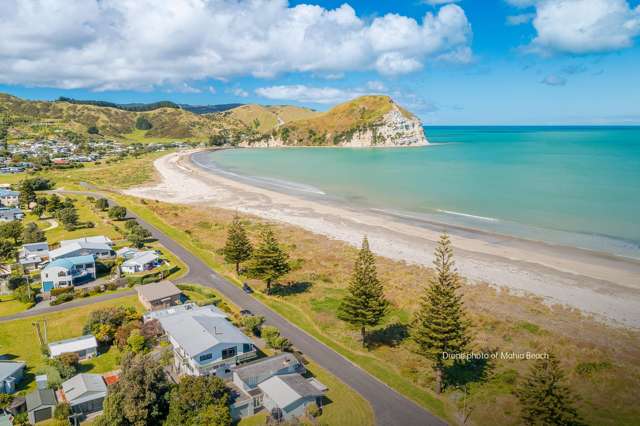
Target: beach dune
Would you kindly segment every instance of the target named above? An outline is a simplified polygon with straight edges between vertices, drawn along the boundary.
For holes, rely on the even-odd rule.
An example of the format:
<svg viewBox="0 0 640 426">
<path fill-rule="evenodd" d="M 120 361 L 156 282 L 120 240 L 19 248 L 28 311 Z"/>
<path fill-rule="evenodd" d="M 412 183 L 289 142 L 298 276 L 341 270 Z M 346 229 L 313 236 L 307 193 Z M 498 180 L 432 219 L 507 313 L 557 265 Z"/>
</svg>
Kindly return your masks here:
<svg viewBox="0 0 640 426">
<path fill-rule="evenodd" d="M 640 262 L 633 260 L 590 251 L 463 229 L 447 227 L 456 250 L 457 266 L 462 276 L 472 283 L 483 282 L 518 293 L 540 296 L 548 303 L 556 303 L 576 308 L 603 321 L 633 328 L 640 328 Z M 427 266 L 431 265 L 434 246 L 445 225 L 422 222 L 380 212 L 311 199 L 252 186 L 200 167 L 191 160 L 193 151 L 169 154 L 156 160 L 154 164 L 160 180 L 153 184 L 124 190 L 127 195 L 175 203 L 199 204 L 235 210 L 271 220 L 285 222 L 325 236 L 357 245 L 365 233 L 369 238 L 372 248 L 378 255 Z"/>
</svg>

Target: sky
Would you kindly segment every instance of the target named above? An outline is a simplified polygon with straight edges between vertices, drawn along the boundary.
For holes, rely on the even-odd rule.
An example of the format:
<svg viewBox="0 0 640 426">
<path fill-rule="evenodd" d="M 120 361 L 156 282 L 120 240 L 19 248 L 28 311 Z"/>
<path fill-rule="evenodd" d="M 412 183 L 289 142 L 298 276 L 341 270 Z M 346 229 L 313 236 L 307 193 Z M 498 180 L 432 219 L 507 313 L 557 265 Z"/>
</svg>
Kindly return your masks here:
<svg viewBox="0 0 640 426">
<path fill-rule="evenodd" d="M 426 125 L 527 124 L 640 124 L 640 0 L 361 0 L 339 1 L 233 0 L 173 0 L 167 3 L 150 0 L 3 0 L 0 9 L 0 91 L 31 99 L 50 100 L 61 96 L 126 103 L 166 100 L 197 105 L 231 103 L 294 104 L 324 110 L 338 103 L 365 94 L 387 94 L 420 117 Z"/>
</svg>

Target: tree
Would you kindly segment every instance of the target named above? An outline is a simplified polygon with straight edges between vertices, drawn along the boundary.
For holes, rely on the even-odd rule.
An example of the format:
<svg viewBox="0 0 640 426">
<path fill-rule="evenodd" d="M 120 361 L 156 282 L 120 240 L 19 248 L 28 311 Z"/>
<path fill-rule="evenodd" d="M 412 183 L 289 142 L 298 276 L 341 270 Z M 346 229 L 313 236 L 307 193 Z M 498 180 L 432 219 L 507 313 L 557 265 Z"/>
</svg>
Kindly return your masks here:
<svg viewBox="0 0 640 426">
<path fill-rule="evenodd" d="M 31 209 L 32 213 L 38 217 L 38 219 L 42 218 L 46 210 L 46 207 L 40 204 L 38 204 Z"/>
<path fill-rule="evenodd" d="M 135 125 L 136 129 L 143 130 L 149 130 L 153 127 L 151 122 L 145 117 L 143 116 L 139 116 L 136 121 Z"/>
<path fill-rule="evenodd" d="M 229 407 L 222 403 L 208 404 L 206 407 L 198 412 L 192 424 L 195 426 L 230 426 L 232 423 L 232 419 Z"/>
<path fill-rule="evenodd" d="M 62 207 L 62 202 L 60 198 L 57 194 L 52 194 L 48 201 L 46 208 L 46 209 L 49 214 L 53 214 Z"/>
<path fill-rule="evenodd" d="M 90 134 L 99 134 L 99 130 L 94 124 L 93 126 L 89 126 L 87 129 L 87 132 Z"/>
<path fill-rule="evenodd" d="M 141 352 L 145 349 L 146 343 L 144 336 L 142 336 L 139 329 L 132 330 L 130 335 L 127 339 L 127 346 L 135 355 Z"/>
<path fill-rule="evenodd" d="M 58 360 L 63 364 L 69 367 L 74 367 L 72 368 L 77 369 L 79 365 L 79 356 L 77 353 L 73 352 L 66 352 L 64 353 L 63 353 L 58 356 Z"/>
<path fill-rule="evenodd" d="M 531 368 L 526 380 L 516 389 L 516 394 L 522 406 L 521 418 L 523 423 L 529 425 L 545 425 L 577 426 L 584 424 L 574 407 L 575 399 L 571 391 L 564 383 L 564 374 L 559 365 L 558 361 L 553 354 L 549 354 L 548 358 L 537 359 Z"/>
<path fill-rule="evenodd" d="M 11 124 L 10 117 L 6 114 L 2 114 L 0 117 L 0 145 L 5 153 L 8 149 L 8 130 Z"/>
<path fill-rule="evenodd" d="M 141 354 L 135 355 L 127 353 L 123 356 L 122 365 L 122 370 L 119 381 L 111 386 L 107 397 L 104 403 L 104 413 L 97 424 L 102 425 L 116 425 L 149 426 L 162 424 L 169 410 L 168 398 L 170 387 L 162 367 L 152 356 Z"/>
<path fill-rule="evenodd" d="M 366 347 L 366 328 L 378 325 L 387 313 L 389 304 L 384 295 L 383 287 L 377 276 L 375 258 L 369 247 L 368 239 L 364 237 L 361 248 L 358 254 L 347 292 L 338 309 L 338 318 L 360 329 L 363 347 Z"/>
<path fill-rule="evenodd" d="M 135 321 L 139 320 L 139 316 L 136 312 L 134 308 L 122 306 L 99 309 L 92 311 L 83 328 L 83 334 L 94 334 L 99 341 L 110 344 L 113 340 L 118 329 L 124 324 L 130 321 Z"/>
<path fill-rule="evenodd" d="M 109 204 L 107 199 L 105 198 L 100 198 L 95 201 L 96 208 L 97 208 L 102 211 L 104 211 L 108 209 L 109 208 Z"/>
<path fill-rule="evenodd" d="M 137 225 L 129 228 L 129 232 L 127 233 L 127 237 L 134 247 L 139 248 L 143 247 L 146 240 L 151 236 L 151 232 L 141 226 L 136 224 Z M 126 223 L 129 224 L 129 222 Z"/>
<path fill-rule="evenodd" d="M 228 407 L 229 397 L 229 392 L 225 385 L 223 380 L 215 376 L 184 376 L 176 387 L 171 390 L 169 415 L 165 424 L 178 426 L 205 425 L 229 425 L 231 420 Z M 204 417 L 212 419 L 220 417 L 229 420 L 225 422 L 203 423 Z M 204 411 L 214 411 L 205 414 Z"/>
<path fill-rule="evenodd" d="M 60 403 L 55 407 L 54 414 L 54 418 L 58 420 L 67 420 L 68 418 L 71 414 L 71 409 L 69 404 L 62 402 L 64 403 Z M 68 425 L 68 420 L 67 423 Z"/>
<path fill-rule="evenodd" d="M 468 323 L 463 306 L 462 297 L 458 293 L 460 286 L 460 280 L 455 268 L 451 243 L 447 234 L 442 234 L 435 250 L 433 263 L 435 268 L 435 274 L 421 299 L 420 306 L 414 317 L 411 333 L 413 339 L 418 347 L 418 353 L 432 361 L 436 376 L 435 393 L 441 393 L 445 367 L 451 355 L 465 352 L 471 340 L 468 331 Z"/>
<path fill-rule="evenodd" d="M 7 222 L 0 225 L 0 238 L 13 239 L 14 245 L 18 245 L 22 237 L 23 231 L 23 227 L 22 223 L 18 220 L 12 220 L 14 221 Z"/>
<path fill-rule="evenodd" d="M 7 240 L 1 239 L 0 242 L 0 259 L 8 260 L 9 259 L 14 259 L 17 255 L 17 250 L 14 244 Z"/>
<path fill-rule="evenodd" d="M 288 261 L 290 256 L 280 247 L 271 228 L 265 227 L 261 233 L 259 245 L 254 252 L 249 267 L 249 273 L 252 277 L 263 280 L 266 283 L 268 295 L 271 291 L 271 283 L 287 274 L 291 269 Z"/>
<path fill-rule="evenodd" d="M 75 207 L 66 207 L 60 209 L 56 211 L 54 215 L 63 225 L 66 230 L 73 230 L 78 223 L 79 218 L 77 211 Z"/>
<path fill-rule="evenodd" d="M 21 238 L 23 243 L 26 244 L 39 242 L 46 241 L 45 235 L 43 231 L 34 223 L 30 222 L 23 229 Z"/>
<path fill-rule="evenodd" d="M 251 243 L 248 238 L 246 232 L 238 215 L 236 214 L 230 227 L 229 228 L 226 242 L 223 250 L 224 258 L 227 263 L 234 263 L 236 267 L 236 275 L 240 276 L 240 263 L 250 259 L 252 254 L 253 249 Z"/>
<path fill-rule="evenodd" d="M 125 208 L 121 206 L 111 206 L 108 211 L 108 215 L 111 219 L 118 220 L 123 220 L 126 218 L 127 212 L 126 208 Z"/>
</svg>

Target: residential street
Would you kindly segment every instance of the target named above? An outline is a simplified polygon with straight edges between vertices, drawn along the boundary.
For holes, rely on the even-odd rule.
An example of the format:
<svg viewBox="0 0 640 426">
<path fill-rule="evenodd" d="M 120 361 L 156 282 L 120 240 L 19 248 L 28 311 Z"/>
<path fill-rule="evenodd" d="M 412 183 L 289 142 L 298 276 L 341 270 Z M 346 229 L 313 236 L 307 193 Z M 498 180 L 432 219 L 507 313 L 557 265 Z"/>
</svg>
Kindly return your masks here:
<svg viewBox="0 0 640 426">
<path fill-rule="evenodd" d="M 385 426 L 444 425 L 444 421 L 428 412 L 412 401 L 406 398 L 313 337 L 264 305 L 237 286 L 223 278 L 198 258 L 165 234 L 130 211 L 129 216 L 134 218 L 151 232 L 153 237 L 188 265 L 189 270 L 185 277 L 175 281 L 181 283 L 198 283 L 213 288 L 237 305 L 254 313 L 265 317 L 266 323 L 280 329 L 282 335 L 307 356 L 357 391 L 370 403 L 374 411 L 377 424 Z M 109 298 L 120 297 L 125 293 L 117 293 L 111 295 L 80 300 L 78 304 L 71 302 L 38 311 L 37 314 L 62 310 L 76 306 L 81 306 Z M 58 191 L 63 193 L 94 196 L 101 195 L 88 191 Z M 16 315 L 0 319 L 0 321 L 24 317 Z"/>
</svg>

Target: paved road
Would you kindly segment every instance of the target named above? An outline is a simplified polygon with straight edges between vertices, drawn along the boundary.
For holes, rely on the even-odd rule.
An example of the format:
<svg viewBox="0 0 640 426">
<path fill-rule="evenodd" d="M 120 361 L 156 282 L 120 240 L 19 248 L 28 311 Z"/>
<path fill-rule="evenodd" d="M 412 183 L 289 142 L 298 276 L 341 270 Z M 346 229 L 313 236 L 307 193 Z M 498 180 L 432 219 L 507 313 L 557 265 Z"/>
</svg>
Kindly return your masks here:
<svg viewBox="0 0 640 426">
<path fill-rule="evenodd" d="M 155 227 L 133 213 L 128 214 L 149 230 L 154 237 L 183 261 L 189 268 L 187 275 L 176 281 L 183 282 L 198 283 L 213 288 L 240 307 L 251 310 L 255 314 L 264 316 L 268 324 L 276 326 L 287 339 L 307 356 L 357 391 L 370 403 L 374 411 L 377 424 L 383 426 L 400 426 L 445 425 L 444 421 L 428 412 L 413 402 L 398 393 L 310 335 L 244 292 L 237 286 L 222 277 L 189 251 Z M 64 191 L 72 194 L 96 196 L 98 194 L 90 192 Z"/>
<path fill-rule="evenodd" d="M 128 289 L 114 293 L 78 299 L 58 305 L 36 308 L 10 315 L 0 317 L 0 323 L 3 322 L 46 314 L 64 311 L 71 308 L 89 305 L 103 301 L 111 300 L 136 294 L 136 291 L 132 289 Z"/>
</svg>

